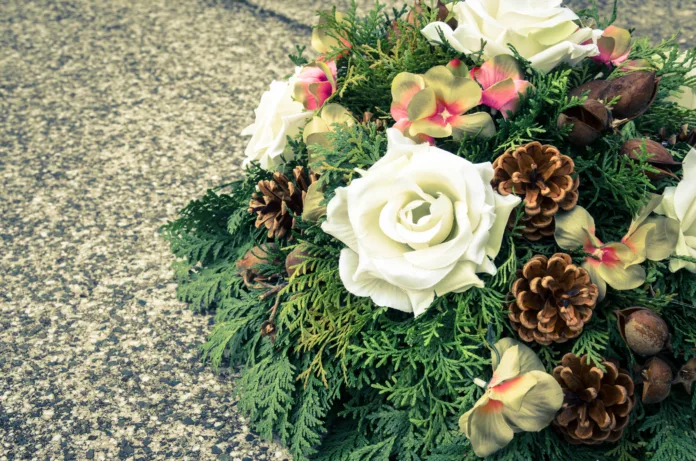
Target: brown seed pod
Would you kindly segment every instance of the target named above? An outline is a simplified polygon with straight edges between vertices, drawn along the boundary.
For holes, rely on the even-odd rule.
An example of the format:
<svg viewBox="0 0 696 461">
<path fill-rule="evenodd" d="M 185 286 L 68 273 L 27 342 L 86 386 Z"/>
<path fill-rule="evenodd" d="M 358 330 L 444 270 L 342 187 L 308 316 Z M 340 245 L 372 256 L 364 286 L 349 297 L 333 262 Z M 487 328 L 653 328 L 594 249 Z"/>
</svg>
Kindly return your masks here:
<svg viewBox="0 0 696 461">
<path fill-rule="evenodd" d="M 667 398 L 671 390 L 673 376 L 672 371 L 668 364 L 659 358 L 653 357 L 646 362 L 641 372 L 641 376 L 643 380 L 643 386 L 642 399 L 643 403 L 648 404 L 658 403 Z"/>
<path fill-rule="evenodd" d="M 238 260 L 235 264 L 241 275 L 243 276 L 245 284 L 249 285 L 252 280 L 259 280 L 259 275 L 257 271 L 257 266 L 269 262 L 270 254 L 275 248 L 277 246 L 273 243 L 263 245 L 254 247 L 247 251 L 242 259 Z"/>
<path fill-rule="evenodd" d="M 573 96 L 580 98 L 583 94 L 587 92 L 586 96 L 589 99 L 599 99 L 602 93 L 609 85 L 610 81 L 606 80 L 592 80 L 570 91 L 568 95 Z"/>
<path fill-rule="evenodd" d="M 277 328 L 275 324 L 270 320 L 262 323 L 260 330 L 260 337 L 264 337 L 268 336 L 274 344 L 276 339 Z"/>
<path fill-rule="evenodd" d="M 585 146 L 590 144 L 597 140 L 609 127 L 611 123 L 611 114 L 607 108 L 599 101 L 593 99 L 589 99 L 580 106 L 576 106 L 569 109 L 560 115 L 557 121 L 557 126 L 561 128 L 569 125 L 573 125 L 572 131 L 568 135 L 570 142 L 578 146 Z"/>
<path fill-rule="evenodd" d="M 658 173 L 650 172 L 645 173 L 650 179 L 657 180 L 667 177 L 671 177 L 678 179 L 676 175 L 667 168 L 680 166 L 681 162 L 675 160 L 667 149 L 661 144 L 655 141 L 648 139 L 635 138 L 625 142 L 621 148 L 620 153 L 632 159 L 637 160 L 642 153 L 644 148 L 649 157 L 646 161 L 659 171 Z"/>
<path fill-rule="evenodd" d="M 612 101 L 615 97 L 620 96 L 618 102 L 613 106 L 612 111 L 614 118 L 621 119 L 632 120 L 646 112 L 655 100 L 657 93 L 660 78 L 656 78 L 654 71 L 637 71 L 609 81 L 609 85 L 600 93 L 599 98 L 607 102 Z"/>
<path fill-rule="evenodd" d="M 299 266 L 309 254 L 305 245 L 298 245 L 295 249 L 287 255 L 285 262 L 285 266 L 288 277 L 292 277 L 299 268 L 295 266 Z M 307 272 L 305 267 L 301 275 L 303 275 Z"/>
<path fill-rule="evenodd" d="M 681 383 L 684 387 L 689 395 L 691 394 L 691 389 L 694 381 L 696 381 L 696 358 L 691 358 L 683 365 L 677 374 L 676 378 L 672 384 L 676 384 Z"/>
<path fill-rule="evenodd" d="M 669 346 L 669 342 L 670 334 L 666 323 L 659 315 L 649 309 L 642 307 L 634 307 L 615 312 L 619 333 L 632 351 L 640 355 L 648 356 L 657 354 L 662 350 Z"/>
</svg>

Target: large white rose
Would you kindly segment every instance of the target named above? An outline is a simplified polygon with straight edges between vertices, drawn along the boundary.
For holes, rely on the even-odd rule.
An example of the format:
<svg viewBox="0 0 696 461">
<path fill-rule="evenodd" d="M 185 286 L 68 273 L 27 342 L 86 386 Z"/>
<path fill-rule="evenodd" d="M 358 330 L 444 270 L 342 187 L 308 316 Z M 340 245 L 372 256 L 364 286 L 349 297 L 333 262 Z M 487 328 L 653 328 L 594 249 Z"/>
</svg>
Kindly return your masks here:
<svg viewBox="0 0 696 461">
<path fill-rule="evenodd" d="M 387 154 L 347 187 L 339 188 L 327 208 L 327 220 L 321 228 L 347 245 L 340 255 L 340 277 L 347 290 L 357 296 L 369 296 L 376 304 L 420 315 L 429 307 L 435 296 L 485 286 L 476 273 L 495 274 L 496 268 L 492 260 L 499 252 L 503 235 L 510 213 L 520 202 L 519 197 L 498 195 L 490 185 L 494 170 L 490 163 L 475 164 L 444 150 L 425 144 L 416 144 L 394 128 L 388 130 Z"/>
<path fill-rule="evenodd" d="M 503 54 L 513 54 L 507 44 L 513 45 L 520 55 L 529 60 L 536 69 L 547 72 L 564 62 L 574 65 L 586 57 L 594 56 L 600 54 L 595 41 L 602 35 L 602 31 L 589 28 L 580 28 L 574 21 L 579 18 L 572 10 L 561 6 L 561 0 L 469 0 L 454 4 L 452 12 L 459 25 L 454 31 L 444 22 L 435 22 L 427 25 L 421 32 L 432 42 L 440 43 L 439 31 L 441 30 L 448 42 L 461 53 L 480 52 L 482 40 L 486 42 L 483 55 L 487 59 Z"/>
<path fill-rule="evenodd" d="M 696 149 L 692 149 L 683 161 L 683 178 L 676 187 L 667 187 L 664 192 L 662 202 L 655 212 L 679 221 L 680 229 L 675 254 L 679 256 L 685 256 L 691 258 L 696 258 Z M 670 262 L 670 268 L 673 273 L 684 268 L 691 272 L 696 274 L 696 263 L 672 258 Z"/>
<path fill-rule="evenodd" d="M 255 122 L 242 131 L 242 135 L 253 135 L 245 151 L 244 167 L 252 161 L 258 161 L 263 169 L 271 170 L 284 161 L 292 160 L 295 155 L 291 152 L 285 152 L 287 143 L 287 136 L 293 137 L 298 134 L 300 130 L 314 114 L 312 111 L 305 111 L 303 104 L 293 99 L 293 91 L 296 80 L 301 68 L 297 67 L 295 73 L 290 79 L 283 81 L 272 81 L 269 91 L 263 94 L 259 105 L 255 111 Z"/>
</svg>

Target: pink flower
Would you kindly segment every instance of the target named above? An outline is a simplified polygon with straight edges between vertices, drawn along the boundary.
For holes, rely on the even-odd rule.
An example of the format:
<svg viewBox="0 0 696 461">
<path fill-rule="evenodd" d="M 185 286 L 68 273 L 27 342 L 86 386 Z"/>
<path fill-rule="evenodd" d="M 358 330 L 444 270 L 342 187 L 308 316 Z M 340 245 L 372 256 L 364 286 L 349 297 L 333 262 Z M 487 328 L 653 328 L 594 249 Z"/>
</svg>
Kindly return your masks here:
<svg viewBox="0 0 696 461">
<path fill-rule="evenodd" d="M 629 31 L 625 29 L 613 26 L 609 26 L 604 31 L 601 37 L 598 39 L 597 44 L 600 54 L 591 58 L 595 61 L 609 65 L 612 64 L 617 66 L 626 60 L 631 50 L 631 36 Z"/>
<path fill-rule="evenodd" d="M 472 69 L 471 76 L 483 87 L 482 100 L 483 104 L 502 112 L 504 118 L 508 118 L 508 110 L 513 113 L 517 110 L 521 93 L 525 94 L 533 85 L 522 78 L 522 72 L 516 59 L 508 55 L 499 55 L 487 61 L 480 67 Z"/>
<path fill-rule="evenodd" d="M 481 102 L 481 89 L 475 82 L 466 76 L 468 72 L 465 65 L 455 60 L 444 66 L 435 66 L 422 75 L 403 72 L 397 75 L 392 83 L 392 96 L 391 115 L 397 123 L 393 126 L 405 135 L 419 143 L 425 142 L 434 143 L 434 138 L 443 138 L 451 136 L 461 138 L 466 135 L 490 137 L 495 134 L 495 126 L 490 114 L 483 112 L 467 113 Z"/>
<path fill-rule="evenodd" d="M 303 68 L 297 78 L 294 89 L 294 96 L 295 100 L 303 104 L 306 110 L 315 110 L 323 106 L 326 101 L 336 90 L 336 81 L 337 69 L 335 61 L 327 62 L 318 61 Z"/>
</svg>

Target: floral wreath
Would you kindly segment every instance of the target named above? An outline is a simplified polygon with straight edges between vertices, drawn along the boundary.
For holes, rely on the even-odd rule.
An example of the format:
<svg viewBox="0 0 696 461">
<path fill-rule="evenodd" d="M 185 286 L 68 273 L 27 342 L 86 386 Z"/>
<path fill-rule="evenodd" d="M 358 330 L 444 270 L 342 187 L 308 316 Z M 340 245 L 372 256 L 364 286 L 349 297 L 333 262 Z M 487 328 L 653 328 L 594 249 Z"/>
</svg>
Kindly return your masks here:
<svg viewBox="0 0 696 461">
<path fill-rule="evenodd" d="M 307 59 L 301 46 L 290 58 L 296 67 L 291 76 L 272 82 L 243 135 L 249 135 L 243 177 L 190 203 L 164 230 L 175 254 L 180 297 L 199 311 L 215 310 L 217 324 L 202 352 L 213 366 L 240 366 L 235 392 L 254 429 L 265 439 L 280 438 L 296 459 L 359 460 L 561 459 L 687 460 L 696 452 L 696 395 L 691 391 L 696 374 L 696 115 L 696 48 L 681 53 L 673 37 L 656 45 L 612 24 L 617 15 L 603 21 L 595 8 L 574 12 L 555 1 L 470 0 L 422 2 L 389 13 L 379 5 L 363 18 L 355 10 L 321 12 L 310 42 L 318 57 Z"/>
</svg>

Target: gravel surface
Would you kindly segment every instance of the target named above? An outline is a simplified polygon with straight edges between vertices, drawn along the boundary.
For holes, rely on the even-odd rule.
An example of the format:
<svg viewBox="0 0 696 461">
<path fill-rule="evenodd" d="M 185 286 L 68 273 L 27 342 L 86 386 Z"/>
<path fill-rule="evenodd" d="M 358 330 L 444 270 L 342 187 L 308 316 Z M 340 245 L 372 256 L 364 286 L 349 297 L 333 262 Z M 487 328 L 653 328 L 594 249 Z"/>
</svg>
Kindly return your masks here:
<svg viewBox="0 0 696 461">
<path fill-rule="evenodd" d="M 307 43 L 314 9 L 331 7 L 332 1 L 233 0 L 2 0 L 0 14 L 0 460 L 31 459 L 214 459 L 242 461 L 290 459 L 280 446 L 259 441 L 236 411 L 231 395 L 235 376 L 217 376 L 199 362 L 198 348 L 210 330 L 212 318 L 193 314 L 176 300 L 169 250 L 157 230 L 191 199 L 238 175 L 244 141 L 237 133 L 252 120 L 253 110 L 269 82 L 290 72 L 292 66 L 286 58 L 296 43 Z M 660 7 L 632 0 L 634 24 L 641 32 L 663 36 L 680 25 L 689 27 L 684 37 L 694 42 L 693 1 L 659 2 Z"/>
</svg>

